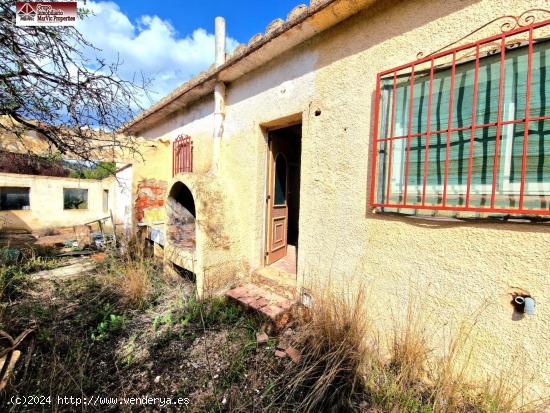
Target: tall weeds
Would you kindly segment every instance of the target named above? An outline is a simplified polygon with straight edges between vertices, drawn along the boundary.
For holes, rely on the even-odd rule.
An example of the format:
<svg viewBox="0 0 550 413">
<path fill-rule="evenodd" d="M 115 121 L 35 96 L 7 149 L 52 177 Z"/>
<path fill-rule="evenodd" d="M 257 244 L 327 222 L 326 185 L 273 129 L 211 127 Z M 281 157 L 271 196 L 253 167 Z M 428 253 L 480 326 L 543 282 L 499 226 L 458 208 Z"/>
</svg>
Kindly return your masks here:
<svg viewBox="0 0 550 413">
<path fill-rule="evenodd" d="M 382 345 L 364 299 L 363 288 L 358 288 L 355 294 L 326 291 L 314 298 L 312 306 L 304 311 L 300 321 L 299 335 L 296 343 L 302 354 L 301 363 L 289 365 L 278 384 L 279 391 L 273 403 L 286 410 L 309 412 L 348 412 L 357 411 L 380 412 L 492 412 L 539 411 L 531 406 L 520 407 L 519 398 L 522 389 L 514 388 L 504 379 L 489 382 L 471 383 L 466 372 L 471 358 L 471 348 L 468 344 L 471 327 L 461 326 L 451 338 L 444 354 L 435 354 L 431 347 L 431 335 L 424 318 L 425 314 L 410 301 L 406 316 L 401 323 L 396 324 L 390 335 L 391 339 L 388 347 Z"/>
<path fill-rule="evenodd" d="M 293 365 L 283 378 L 286 383 L 280 387 L 285 389 L 279 396 L 277 401 L 296 411 L 312 412 L 325 411 L 329 405 L 331 411 L 351 411 L 357 403 L 357 396 L 362 393 L 365 370 L 376 357 L 371 353 L 376 352 L 376 346 L 372 346 L 365 338 L 373 336 L 362 294 L 357 297 L 346 295 L 337 296 L 326 294 L 316 298 L 311 309 L 304 317 L 298 340 L 303 359 L 299 365 Z"/>
<path fill-rule="evenodd" d="M 121 298 L 123 304 L 133 307 L 143 307 L 147 302 L 152 291 L 152 284 L 155 279 L 159 277 L 161 271 L 159 267 L 147 253 L 142 242 L 138 239 L 134 237 L 125 241 L 123 246 L 120 251 L 111 251 L 108 255 L 102 267 L 101 272 L 107 276 L 106 281 Z"/>
</svg>

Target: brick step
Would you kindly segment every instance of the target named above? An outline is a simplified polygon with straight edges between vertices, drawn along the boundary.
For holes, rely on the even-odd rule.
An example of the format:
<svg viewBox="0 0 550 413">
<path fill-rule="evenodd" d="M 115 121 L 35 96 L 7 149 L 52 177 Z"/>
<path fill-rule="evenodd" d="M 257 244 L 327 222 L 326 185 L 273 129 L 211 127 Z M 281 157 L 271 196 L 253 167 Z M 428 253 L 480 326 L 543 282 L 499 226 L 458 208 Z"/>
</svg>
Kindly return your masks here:
<svg viewBox="0 0 550 413">
<path fill-rule="evenodd" d="M 230 299 L 234 300 L 246 308 L 256 311 L 270 320 L 274 324 L 275 328 L 280 329 L 284 327 L 290 320 L 291 316 L 291 310 L 294 304 L 292 300 L 268 290 L 262 286 L 252 283 L 248 283 L 227 291 L 225 295 Z"/>
<path fill-rule="evenodd" d="M 295 278 L 291 278 L 286 275 L 286 273 L 267 267 L 254 271 L 251 278 L 256 285 L 261 285 L 264 289 L 291 300 L 295 300 L 297 291 Z"/>
<path fill-rule="evenodd" d="M 292 286 L 287 286 L 279 284 L 275 282 L 269 278 L 264 277 L 261 275 L 253 274 L 252 281 L 256 284 L 261 285 L 263 289 L 269 292 L 282 297 L 289 300 L 293 300 L 296 295 L 296 287 Z"/>
</svg>

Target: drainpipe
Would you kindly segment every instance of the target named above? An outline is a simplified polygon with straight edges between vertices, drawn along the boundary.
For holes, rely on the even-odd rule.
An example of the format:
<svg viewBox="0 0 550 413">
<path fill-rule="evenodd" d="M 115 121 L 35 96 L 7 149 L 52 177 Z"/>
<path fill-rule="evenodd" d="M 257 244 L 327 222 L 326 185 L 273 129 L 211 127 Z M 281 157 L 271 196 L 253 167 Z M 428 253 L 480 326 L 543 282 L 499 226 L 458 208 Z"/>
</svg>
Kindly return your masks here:
<svg viewBox="0 0 550 413">
<path fill-rule="evenodd" d="M 219 80 L 215 85 L 214 96 L 215 105 L 214 112 L 214 129 L 213 152 L 213 157 L 212 161 L 211 172 L 215 174 L 218 173 L 220 152 L 221 140 L 223 133 L 225 114 L 225 103 L 226 93 L 225 84 Z M 215 22 L 215 65 L 218 67 L 224 64 L 226 59 L 225 51 L 226 49 L 226 25 L 224 17 L 216 17 Z"/>
</svg>

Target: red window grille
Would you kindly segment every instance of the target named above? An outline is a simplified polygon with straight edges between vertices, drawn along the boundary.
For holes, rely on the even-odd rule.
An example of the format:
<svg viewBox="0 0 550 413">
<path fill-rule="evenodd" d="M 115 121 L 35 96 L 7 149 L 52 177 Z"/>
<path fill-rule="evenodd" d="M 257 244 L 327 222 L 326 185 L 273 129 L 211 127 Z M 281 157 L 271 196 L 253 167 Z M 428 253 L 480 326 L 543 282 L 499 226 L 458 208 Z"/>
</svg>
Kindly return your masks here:
<svg viewBox="0 0 550 413">
<path fill-rule="evenodd" d="M 484 39 L 431 55 L 379 73 L 377 77 L 370 202 L 370 206 L 392 210 L 402 209 L 466 211 L 526 215 L 550 215 L 550 113 L 550 57 L 550 19 L 542 22 L 514 28 Z"/>
<path fill-rule="evenodd" d="M 180 135 L 173 141 L 173 176 L 180 173 L 192 172 L 193 160 L 193 153 L 192 140 L 190 136 L 186 135 Z"/>
</svg>

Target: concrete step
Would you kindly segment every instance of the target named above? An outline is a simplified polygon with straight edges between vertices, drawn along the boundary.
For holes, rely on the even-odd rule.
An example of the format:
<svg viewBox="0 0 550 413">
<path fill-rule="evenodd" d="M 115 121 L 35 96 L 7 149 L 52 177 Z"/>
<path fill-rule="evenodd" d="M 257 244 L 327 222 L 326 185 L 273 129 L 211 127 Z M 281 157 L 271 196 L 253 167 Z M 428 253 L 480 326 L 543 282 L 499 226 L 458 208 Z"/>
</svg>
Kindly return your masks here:
<svg viewBox="0 0 550 413">
<path fill-rule="evenodd" d="M 264 289 L 291 300 L 295 300 L 297 292 L 296 283 L 296 276 L 274 268 L 268 267 L 264 267 L 253 272 L 251 279 L 256 285 L 261 285 Z"/>
<path fill-rule="evenodd" d="M 266 289 L 262 285 L 258 285 L 254 283 L 248 283 L 227 291 L 225 295 L 230 299 L 234 300 L 246 308 L 256 311 L 270 320 L 274 325 L 276 329 L 281 329 L 290 321 L 292 308 L 295 303 L 291 300 Z"/>
</svg>

